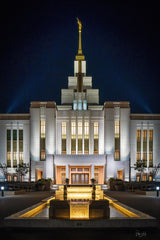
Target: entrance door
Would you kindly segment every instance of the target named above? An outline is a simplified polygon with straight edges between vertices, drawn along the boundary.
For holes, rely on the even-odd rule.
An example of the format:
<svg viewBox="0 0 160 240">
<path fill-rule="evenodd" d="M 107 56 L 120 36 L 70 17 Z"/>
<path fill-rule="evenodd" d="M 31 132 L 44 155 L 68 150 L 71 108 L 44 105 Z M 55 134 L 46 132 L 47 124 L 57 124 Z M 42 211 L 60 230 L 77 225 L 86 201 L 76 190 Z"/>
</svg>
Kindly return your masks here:
<svg viewBox="0 0 160 240">
<path fill-rule="evenodd" d="M 71 174 L 71 184 L 88 184 L 89 182 L 89 173 L 81 174 L 77 173 L 75 174 Z"/>
<path fill-rule="evenodd" d="M 89 174 L 87 172 L 85 175 L 84 173 L 85 183 L 86 184 L 90 183 L 89 182 Z"/>
<path fill-rule="evenodd" d="M 80 182 L 80 174 L 76 174 L 76 184 L 79 184 Z"/>
</svg>

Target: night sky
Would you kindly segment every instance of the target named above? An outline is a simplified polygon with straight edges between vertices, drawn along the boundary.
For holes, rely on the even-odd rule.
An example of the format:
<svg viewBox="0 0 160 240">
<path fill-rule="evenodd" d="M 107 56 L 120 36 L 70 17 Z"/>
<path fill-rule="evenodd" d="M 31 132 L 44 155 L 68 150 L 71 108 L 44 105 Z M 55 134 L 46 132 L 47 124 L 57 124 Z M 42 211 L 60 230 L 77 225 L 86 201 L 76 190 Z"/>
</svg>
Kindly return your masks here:
<svg viewBox="0 0 160 240">
<path fill-rule="evenodd" d="M 73 76 L 73 64 L 78 48 L 78 29 L 76 18 L 77 16 L 82 22 L 82 47 L 87 63 L 87 76 L 93 76 L 93 88 L 99 88 L 100 104 L 104 104 L 105 101 L 130 101 L 132 113 L 160 113 L 160 103 L 159 99 L 160 93 L 160 29 L 159 25 L 160 21 L 160 17 L 158 5 L 158 1 L 126 1 L 80 1 L 66 1 L 62 0 L 56 1 L 39 1 L 33 0 L 9 1 L 5 0 L 1 6 L 0 11 L 0 38 L 1 42 L 0 47 L 1 51 L 0 58 L 0 113 L 29 113 L 30 101 L 54 101 L 60 105 L 61 88 L 67 88 L 68 80 L 68 76 Z"/>
</svg>

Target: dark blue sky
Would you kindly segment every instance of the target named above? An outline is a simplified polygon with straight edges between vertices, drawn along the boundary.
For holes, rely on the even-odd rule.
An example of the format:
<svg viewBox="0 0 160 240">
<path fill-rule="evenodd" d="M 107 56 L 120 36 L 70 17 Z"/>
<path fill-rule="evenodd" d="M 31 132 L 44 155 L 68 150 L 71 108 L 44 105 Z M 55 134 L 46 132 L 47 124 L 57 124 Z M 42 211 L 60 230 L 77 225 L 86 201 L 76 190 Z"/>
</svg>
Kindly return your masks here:
<svg viewBox="0 0 160 240">
<path fill-rule="evenodd" d="M 160 21 L 159 12 L 157 1 L 153 1 L 149 3 L 145 1 L 91 1 L 46 1 L 27 0 L 19 1 L 9 1 L 5 0 L 3 5 L 0 10 L 1 51 L 0 60 L 0 113 L 18 113 L 29 112 L 30 101 L 55 101 L 60 105 L 60 94 L 62 88 L 67 88 L 67 77 L 73 75 L 73 64 L 78 46 L 78 29 L 75 17 L 79 17 L 83 24 L 82 37 L 82 46 L 87 62 L 87 75 L 93 77 L 93 88 L 98 88 L 100 91 L 100 105 L 107 101 L 130 101 L 131 105 L 131 112 L 138 113 L 160 113 L 160 80 L 159 76 L 160 62 L 159 58 L 160 54 L 160 30 L 159 25 Z"/>
</svg>

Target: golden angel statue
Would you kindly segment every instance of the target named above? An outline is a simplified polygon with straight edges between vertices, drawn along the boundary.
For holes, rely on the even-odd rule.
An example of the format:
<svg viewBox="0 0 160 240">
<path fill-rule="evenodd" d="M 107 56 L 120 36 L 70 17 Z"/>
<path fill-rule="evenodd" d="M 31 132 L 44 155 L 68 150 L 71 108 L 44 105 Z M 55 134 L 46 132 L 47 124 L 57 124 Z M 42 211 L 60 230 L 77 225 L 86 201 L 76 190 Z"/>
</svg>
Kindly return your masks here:
<svg viewBox="0 0 160 240">
<path fill-rule="evenodd" d="M 79 30 L 83 29 L 82 28 L 82 24 L 81 21 L 77 18 L 77 22 L 79 26 Z"/>
</svg>

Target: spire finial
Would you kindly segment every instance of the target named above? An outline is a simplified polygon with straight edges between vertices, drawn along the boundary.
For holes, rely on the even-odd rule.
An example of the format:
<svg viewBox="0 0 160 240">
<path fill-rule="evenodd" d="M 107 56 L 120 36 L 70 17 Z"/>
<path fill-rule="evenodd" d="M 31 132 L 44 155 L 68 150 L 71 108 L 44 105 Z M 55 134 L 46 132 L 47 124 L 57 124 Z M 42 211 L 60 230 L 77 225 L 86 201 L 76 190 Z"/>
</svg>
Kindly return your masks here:
<svg viewBox="0 0 160 240">
<path fill-rule="evenodd" d="M 82 28 L 82 24 L 80 20 L 78 19 L 80 18 L 77 18 L 77 22 L 79 26 L 79 30 L 80 32 Z"/>
<path fill-rule="evenodd" d="M 79 45 L 78 54 L 82 54 L 82 49 L 81 38 L 81 34 L 82 24 L 80 20 L 79 19 L 78 17 L 77 20 L 77 21 L 79 29 Z"/>
<path fill-rule="evenodd" d="M 77 60 L 84 60 L 84 55 L 82 55 L 82 47 L 81 38 L 82 24 L 80 20 L 78 19 L 80 18 L 77 18 L 77 22 L 79 30 L 79 40 L 78 55 L 76 57 Z"/>
</svg>

